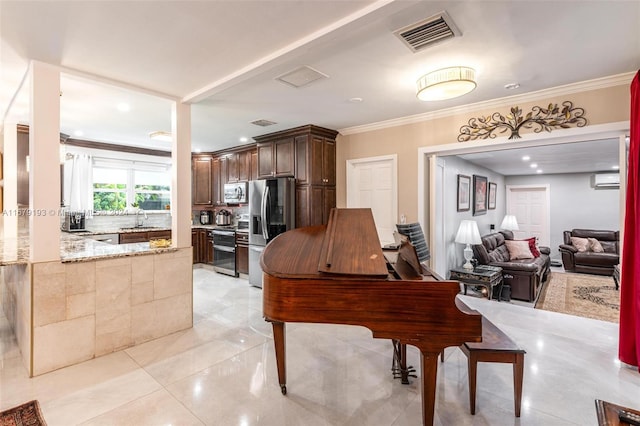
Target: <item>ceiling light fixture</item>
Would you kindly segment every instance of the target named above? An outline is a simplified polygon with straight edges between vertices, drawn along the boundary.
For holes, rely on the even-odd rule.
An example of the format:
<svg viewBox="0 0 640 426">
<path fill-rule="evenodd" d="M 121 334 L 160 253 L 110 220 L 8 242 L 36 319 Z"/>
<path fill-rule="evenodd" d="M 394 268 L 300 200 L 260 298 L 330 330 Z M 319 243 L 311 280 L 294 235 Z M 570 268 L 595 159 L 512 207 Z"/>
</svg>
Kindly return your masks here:
<svg viewBox="0 0 640 426">
<path fill-rule="evenodd" d="M 612 168 L 614 170 L 619 170 L 620 167 L 617 165 L 613 165 Z"/>
<path fill-rule="evenodd" d="M 522 157 L 523 162 L 524 161 L 528 161 L 530 160 L 530 156 L 526 155 Z"/>
<path fill-rule="evenodd" d="M 530 166 L 532 168 L 537 168 L 538 164 L 537 166 L 537 163 L 531 163 Z"/>
<path fill-rule="evenodd" d="M 516 82 L 517 83 L 509 83 L 504 86 L 505 89 L 508 90 L 512 90 L 516 89 L 520 87 L 520 84 Z"/>
<path fill-rule="evenodd" d="M 248 142 L 248 138 L 246 137 L 240 137 L 239 140 L 241 143 L 245 143 Z"/>
<path fill-rule="evenodd" d="M 543 170 L 539 169 L 535 172 L 537 172 L 539 174 L 543 173 Z"/>
<path fill-rule="evenodd" d="M 150 140 L 151 139 L 166 142 L 171 142 L 172 140 L 172 135 L 170 132 L 162 131 L 156 131 L 149 133 Z"/>
<path fill-rule="evenodd" d="M 416 83 L 417 87 L 417 98 L 423 101 L 434 101 L 451 99 L 461 96 L 470 92 L 476 88 L 475 76 L 475 72 L 472 68 L 457 66 L 442 69 L 426 74 L 418 79 Z"/>
</svg>

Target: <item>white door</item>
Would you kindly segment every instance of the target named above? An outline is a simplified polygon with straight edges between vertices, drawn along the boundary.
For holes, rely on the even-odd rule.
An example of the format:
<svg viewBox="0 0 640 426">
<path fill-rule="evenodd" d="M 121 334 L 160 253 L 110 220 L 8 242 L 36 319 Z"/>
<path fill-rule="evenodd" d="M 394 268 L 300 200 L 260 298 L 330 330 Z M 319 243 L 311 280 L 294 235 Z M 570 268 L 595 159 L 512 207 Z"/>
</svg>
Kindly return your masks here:
<svg viewBox="0 0 640 426">
<path fill-rule="evenodd" d="M 393 234 L 397 220 L 397 155 L 360 159 L 347 161 L 347 208 L 371 208 L 374 218 L 380 241 L 382 245 L 394 242 Z"/>
<path fill-rule="evenodd" d="M 541 246 L 550 246 L 550 226 L 549 185 L 537 185 L 535 186 L 507 186 L 506 212 L 515 216 L 518 224 L 519 230 L 514 232 L 514 238 L 519 239 L 535 236 Z"/>
</svg>

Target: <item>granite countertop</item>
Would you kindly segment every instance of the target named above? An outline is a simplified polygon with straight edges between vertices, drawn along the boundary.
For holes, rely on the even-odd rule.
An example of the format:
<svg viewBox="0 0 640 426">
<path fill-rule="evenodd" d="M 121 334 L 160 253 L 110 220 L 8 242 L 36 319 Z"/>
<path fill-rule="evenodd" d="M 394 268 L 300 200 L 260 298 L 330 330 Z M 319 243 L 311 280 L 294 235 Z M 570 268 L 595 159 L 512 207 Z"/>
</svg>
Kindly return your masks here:
<svg viewBox="0 0 640 426">
<path fill-rule="evenodd" d="M 133 233 L 155 231 L 169 231 L 172 229 L 169 227 L 146 227 L 141 227 L 122 228 L 114 229 L 87 230 L 83 231 L 71 232 L 62 231 L 62 234 L 65 234 L 77 236 L 86 236 L 95 235 L 112 234 L 129 233 Z"/>
<path fill-rule="evenodd" d="M 159 253 L 178 250 L 172 247 L 162 248 L 151 248 L 148 242 L 133 243 L 120 245 L 110 244 L 83 237 L 93 234 L 91 232 L 77 233 L 62 232 L 60 240 L 60 256 L 62 262 L 75 262 L 118 257 Z M 23 232 L 16 237 L 5 237 L 0 239 L 0 266 L 16 264 L 27 264 L 29 260 L 29 236 Z M 154 228 L 154 230 L 163 230 L 163 228 Z M 144 230 L 135 230 L 138 232 L 145 231 Z"/>
</svg>

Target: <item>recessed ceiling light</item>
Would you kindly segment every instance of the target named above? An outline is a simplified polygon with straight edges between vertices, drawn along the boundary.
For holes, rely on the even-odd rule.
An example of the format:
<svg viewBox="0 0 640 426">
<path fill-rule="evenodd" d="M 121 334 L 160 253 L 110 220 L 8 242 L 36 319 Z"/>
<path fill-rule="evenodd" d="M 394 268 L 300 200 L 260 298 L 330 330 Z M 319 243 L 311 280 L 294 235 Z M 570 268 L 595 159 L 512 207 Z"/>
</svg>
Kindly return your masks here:
<svg viewBox="0 0 640 426">
<path fill-rule="evenodd" d="M 615 165 L 611 167 L 613 168 L 611 169 L 615 170 L 619 170 L 619 166 L 617 165 Z"/>
<path fill-rule="evenodd" d="M 538 166 L 537 163 L 531 163 L 530 166 L 532 168 L 536 168 Z"/>
<path fill-rule="evenodd" d="M 170 132 L 162 131 L 155 131 L 148 134 L 151 139 L 166 142 L 171 142 L 172 140 L 172 135 Z"/>
<path fill-rule="evenodd" d="M 248 139 L 247 137 L 240 137 L 239 140 L 240 142 L 245 143 L 249 140 Z"/>
<path fill-rule="evenodd" d="M 78 130 L 74 131 L 74 136 L 75 136 L 79 137 L 84 135 L 84 132 L 81 130 Z"/>
<path fill-rule="evenodd" d="M 520 87 L 520 84 L 516 82 L 512 83 L 509 83 L 504 85 L 504 88 L 508 90 L 512 90 L 516 89 Z"/>
<path fill-rule="evenodd" d="M 196 148 L 195 147 L 194 152 L 199 153 L 201 152 L 201 149 L 200 148 Z"/>
<path fill-rule="evenodd" d="M 528 161 L 530 160 L 530 156 L 526 155 L 522 157 L 523 162 L 524 161 Z"/>
<path fill-rule="evenodd" d="M 117 105 L 117 109 L 122 112 L 126 112 L 130 111 L 130 105 L 126 103 L 120 103 Z"/>
<path fill-rule="evenodd" d="M 535 172 L 539 174 L 543 173 L 543 170 L 539 169 Z"/>
<path fill-rule="evenodd" d="M 349 102 L 354 103 L 359 103 L 363 102 L 363 98 L 359 97 L 353 97 L 349 99 Z"/>
</svg>

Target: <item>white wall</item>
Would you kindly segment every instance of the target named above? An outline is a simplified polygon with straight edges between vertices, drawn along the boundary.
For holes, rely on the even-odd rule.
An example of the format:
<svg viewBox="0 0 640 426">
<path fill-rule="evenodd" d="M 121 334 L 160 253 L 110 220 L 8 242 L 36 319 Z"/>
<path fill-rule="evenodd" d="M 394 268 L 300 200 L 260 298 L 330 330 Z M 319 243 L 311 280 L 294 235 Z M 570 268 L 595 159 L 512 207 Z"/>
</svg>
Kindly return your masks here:
<svg viewBox="0 0 640 426">
<path fill-rule="evenodd" d="M 481 235 L 491 233 L 490 225 L 494 225 L 497 231 L 505 213 L 505 177 L 488 169 L 480 167 L 454 156 L 441 157 L 445 161 L 444 191 L 445 215 L 444 219 L 445 235 L 445 244 L 447 264 L 447 272 L 453 267 L 462 265 L 464 261 L 463 250 L 465 246 L 454 242 L 459 225 L 462 220 L 476 220 Z M 457 212 L 457 179 L 458 173 L 471 177 L 471 184 L 473 188 L 473 174 L 487 177 L 488 182 L 497 183 L 496 209 L 489 210 L 483 215 L 473 216 L 473 207 L 464 212 Z M 474 199 L 471 195 L 471 205 Z"/>
<path fill-rule="evenodd" d="M 558 246 L 563 243 L 563 231 L 576 228 L 591 229 L 619 230 L 619 201 L 620 193 L 619 189 L 594 189 L 591 185 L 591 173 L 575 173 L 571 174 L 540 175 L 524 176 L 508 176 L 504 178 L 506 185 L 548 184 L 550 189 L 550 224 L 551 258 L 560 259 Z"/>
</svg>

